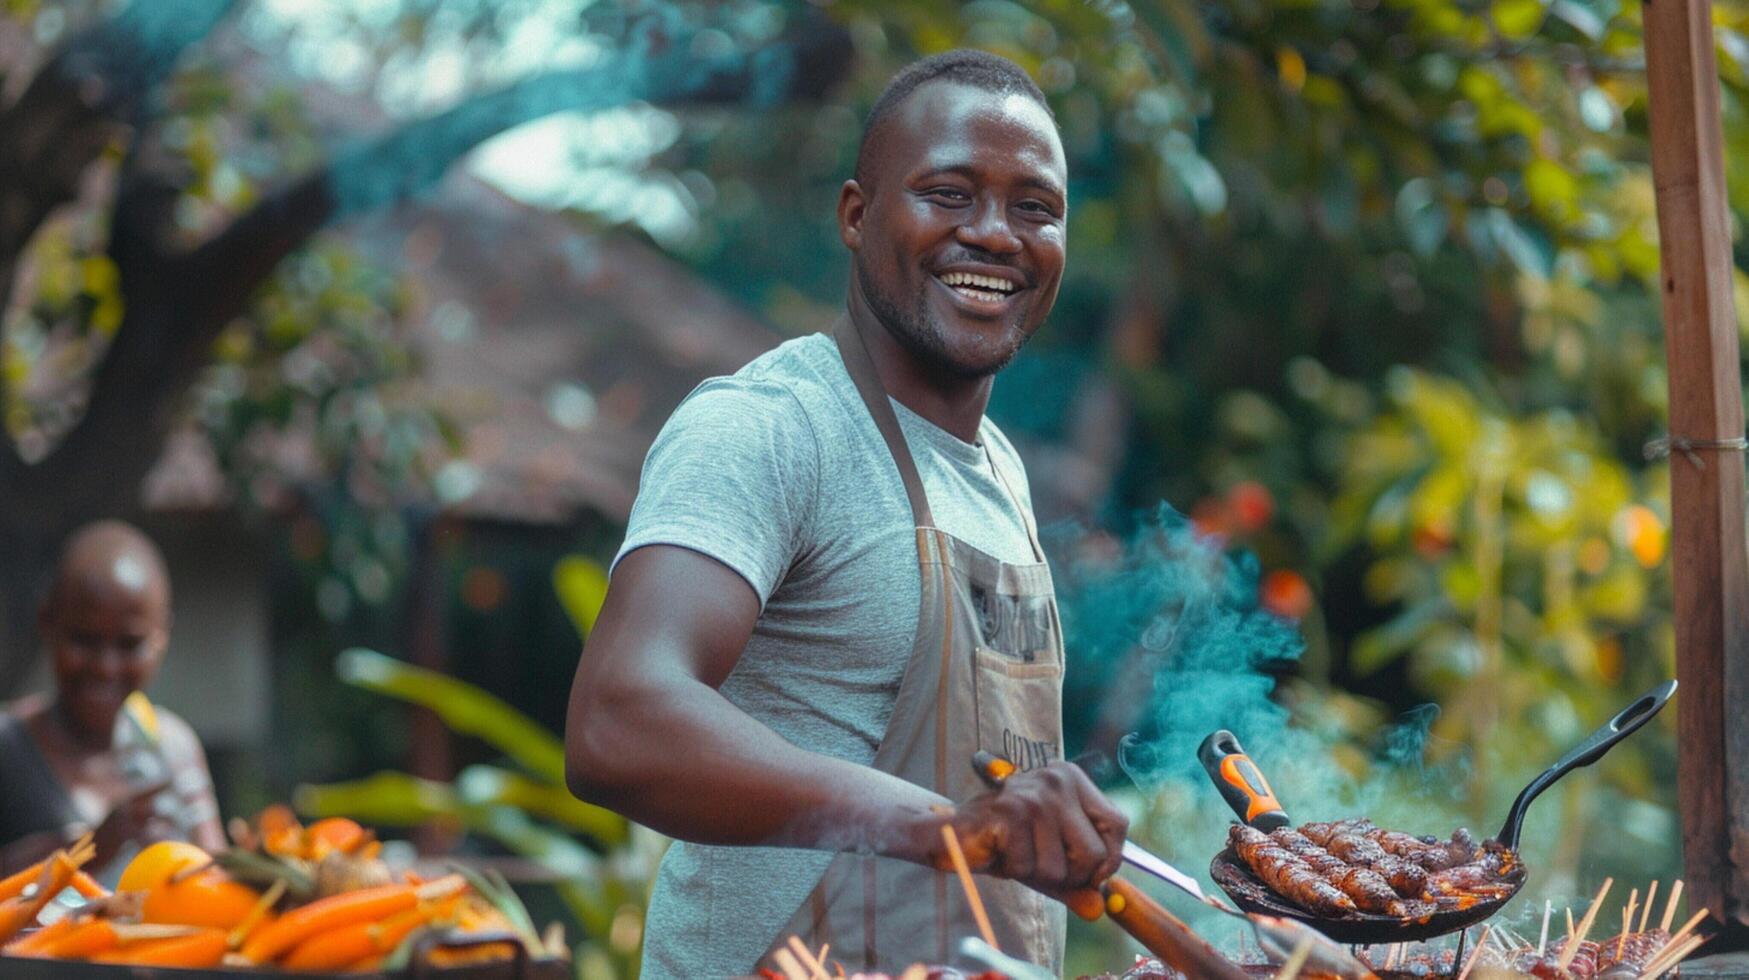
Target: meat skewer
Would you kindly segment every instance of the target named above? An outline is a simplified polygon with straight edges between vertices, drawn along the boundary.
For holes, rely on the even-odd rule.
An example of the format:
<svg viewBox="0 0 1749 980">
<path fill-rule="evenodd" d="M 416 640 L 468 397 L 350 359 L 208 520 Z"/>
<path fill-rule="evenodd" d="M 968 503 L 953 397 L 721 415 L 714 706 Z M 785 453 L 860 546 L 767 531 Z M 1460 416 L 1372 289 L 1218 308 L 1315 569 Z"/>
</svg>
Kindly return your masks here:
<svg viewBox="0 0 1749 980">
<path fill-rule="evenodd" d="M 1357 833 L 1335 833 L 1324 846 L 1330 853 L 1351 865 L 1372 869 L 1382 875 L 1396 892 L 1405 897 L 1418 897 L 1425 893 L 1428 883 L 1428 874 L 1425 869 L 1406 860 L 1387 854 L 1379 844 Z"/>
<path fill-rule="evenodd" d="M 1340 915 L 1357 911 L 1356 903 L 1346 894 L 1322 878 L 1305 863 L 1285 849 L 1271 842 L 1269 837 L 1254 828 L 1235 824 L 1230 831 L 1229 841 L 1238 855 L 1262 881 L 1277 893 L 1307 909 L 1322 915 Z"/>
<path fill-rule="evenodd" d="M 1297 831 L 1281 828 L 1270 833 L 1271 840 L 1303 861 L 1328 882 L 1350 897 L 1357 907 L 1365 911 L 1387 914 L 1400 917 L 1409 914 L 1410 910 L 1385 879 L 1375 871 L 1350 865 L 1325 850 Z"/>
</svg>

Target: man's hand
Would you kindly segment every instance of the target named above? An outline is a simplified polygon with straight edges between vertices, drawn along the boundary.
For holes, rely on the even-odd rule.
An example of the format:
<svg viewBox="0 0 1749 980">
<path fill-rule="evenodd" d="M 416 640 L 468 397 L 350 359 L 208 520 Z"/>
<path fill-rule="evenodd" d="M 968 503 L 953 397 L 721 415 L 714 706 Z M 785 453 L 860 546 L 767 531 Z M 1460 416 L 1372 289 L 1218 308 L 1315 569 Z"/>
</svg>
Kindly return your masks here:
<svg viewBox="0 0 1749 980">
<path fill-rule="evenodd" d="M 988 791 L 956 805 L 950 819 L 972 870 L 1013 879 L 1054 897 L 1101 884 L 1118 869 L 1129 822 L 1097 788 L 1081 768 L 1069 762 L 1057 762 L 1033 771 L 1013 773 L 999 789 Z M 951 866 L 944 850 L 931 856 L 935 867 L 945 870 Z"/>
</svg>

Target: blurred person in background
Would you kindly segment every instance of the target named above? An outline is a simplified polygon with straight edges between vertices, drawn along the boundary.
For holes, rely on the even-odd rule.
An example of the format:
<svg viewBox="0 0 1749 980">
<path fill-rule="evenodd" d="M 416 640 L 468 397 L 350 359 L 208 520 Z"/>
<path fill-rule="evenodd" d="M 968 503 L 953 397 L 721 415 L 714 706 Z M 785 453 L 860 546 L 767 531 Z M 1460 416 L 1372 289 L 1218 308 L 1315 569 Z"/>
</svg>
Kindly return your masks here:
<svg viewBox="0 0 1749 980">
<path fill-rule="evenodd" d="M 30 695 L 0 714 L 0 873 L 26 866 L 89 831 L 98 850 L 90 868 L 98 879 L 112 885 L 127 857 L 152 841 L 183 838 L 212 851 L 225 843 L 202 745 L 186 722 L 138 695 L 151 683 L 164 658 L 170 630 L 170 585 L 162 553 L 144 533 L 120 521 L 101 521 L 80 528 L 66 542 L 38 617 L 38 628 L 50 660 L 55 686 L 53 695 Z"/>
</svg>

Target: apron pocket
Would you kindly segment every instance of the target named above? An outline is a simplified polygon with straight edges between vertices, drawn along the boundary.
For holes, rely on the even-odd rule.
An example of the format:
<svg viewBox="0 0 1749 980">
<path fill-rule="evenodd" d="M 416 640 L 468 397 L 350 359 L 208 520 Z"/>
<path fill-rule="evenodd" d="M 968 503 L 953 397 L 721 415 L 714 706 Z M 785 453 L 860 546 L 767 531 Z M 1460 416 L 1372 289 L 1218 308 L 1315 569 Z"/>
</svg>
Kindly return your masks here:
<svg viewBox="0 0 1749 980">
<path fill-rule="evenodd" d="M 1006 758 L 1022 770 L 1038 768 L 1062 757 L 1061 732 L 1061 690 L 1063 671 L 1061 663 L 1046 659 L 1029 663 L 1016 661 L 994 650 L 979 646 L 975 651 L 974 685 L 977 710 L 977 747 Z"/>
</svg>

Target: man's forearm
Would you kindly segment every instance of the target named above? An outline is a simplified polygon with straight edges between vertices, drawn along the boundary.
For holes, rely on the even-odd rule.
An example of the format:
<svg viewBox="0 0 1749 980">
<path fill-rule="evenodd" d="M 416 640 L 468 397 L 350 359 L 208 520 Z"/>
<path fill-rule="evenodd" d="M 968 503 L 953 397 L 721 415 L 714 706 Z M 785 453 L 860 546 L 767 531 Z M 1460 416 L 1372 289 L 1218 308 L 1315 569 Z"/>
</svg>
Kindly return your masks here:
<svg viewBox="0 0 1749 980">
<path fill-rule="evenodd" d="M 914 784 L 873 768 L 799 749 L 698 681 L 687 678 L 620 686 L 616 693 L 574 702 L 566 739 L 572 791 L 672 837 L 709 844 L 787 846 L 881 854 L 919 862 L 928 860 L 946 800 Z"/>
</svg>

